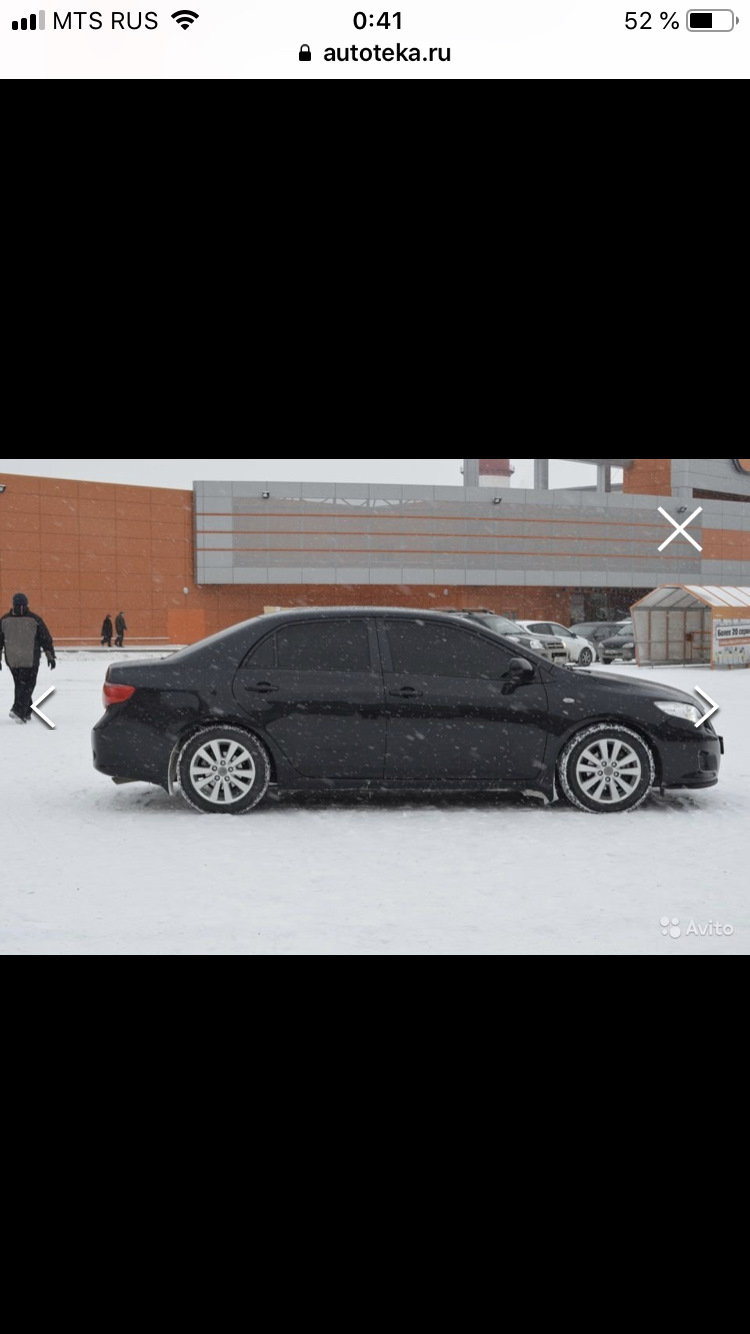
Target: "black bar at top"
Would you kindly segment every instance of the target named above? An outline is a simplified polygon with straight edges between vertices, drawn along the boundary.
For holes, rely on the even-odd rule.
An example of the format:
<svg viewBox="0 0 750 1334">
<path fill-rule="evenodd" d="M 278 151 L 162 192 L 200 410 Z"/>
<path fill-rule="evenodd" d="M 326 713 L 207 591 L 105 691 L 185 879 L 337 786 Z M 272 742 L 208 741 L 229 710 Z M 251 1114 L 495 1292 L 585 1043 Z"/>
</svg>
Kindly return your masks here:
<svg viewBox="0 0 750 1334">
<path fill-rule="evenodd" d="M 29 27 L 31 31 L 35 31 L 37 26 L 37 21 L 36 14 L 30 15 L 29 23 Z"/>
<path fill-rule="evenodd" d="M 712 29 L 712 13 L 692 13 L 690 16 L 690 29 Z"/>
<path fill-rule="evenodd" d="M 21 30 L 26 32 L 27 28 L 27 19 L 23 17 L 20 21 Z"/>
</svg>

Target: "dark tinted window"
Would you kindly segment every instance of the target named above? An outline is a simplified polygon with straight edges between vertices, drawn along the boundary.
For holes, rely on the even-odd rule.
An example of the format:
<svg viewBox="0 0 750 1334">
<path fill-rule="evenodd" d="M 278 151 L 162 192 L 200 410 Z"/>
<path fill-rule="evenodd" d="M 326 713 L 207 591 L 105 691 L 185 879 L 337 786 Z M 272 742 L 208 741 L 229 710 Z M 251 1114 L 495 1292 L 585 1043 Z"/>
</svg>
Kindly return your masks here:
<svg viewBox="0 0 750 1334">
<path fill-rule="evenodd" d="M 366 621 L 318 621 L 289 626 L 277 632 L 277 665 L 279 669 L 307 672 L 367 672 L 371 671 L 370 641 Z"/>
<path fill-rule="evenodd" d="M 498 679 L 505 674 L 510 656 L 500 644 L 496 646 L 480 635 L 449 626 L 427 622 L 407 621 L 387 622 L 388 635 L 394 671 L 397 675 L 416 676 L 436 676 Z"/>
<path fill-rule="evenodd" d="M 248 665 L 255 669 L 270 669 L 274 668 L 276 664 L 275 645 L 275 637 L 271 635 L 251 652 L 248 661 Z"/>
</svg>

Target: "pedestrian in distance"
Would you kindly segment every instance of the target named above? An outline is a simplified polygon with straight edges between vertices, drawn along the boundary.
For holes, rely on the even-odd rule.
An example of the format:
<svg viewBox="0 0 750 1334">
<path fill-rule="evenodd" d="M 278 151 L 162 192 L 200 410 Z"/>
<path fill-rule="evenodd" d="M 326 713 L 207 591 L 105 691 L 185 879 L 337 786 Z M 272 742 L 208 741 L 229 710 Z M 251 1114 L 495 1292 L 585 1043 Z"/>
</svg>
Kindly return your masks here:
<svg viewBox="0 0 750 1334">
<path fill-rule="evenodd" d="M 51 671 L 56 668 L 56 660 L 53 639 L 42 618 L 31 611 L 26 594 L 18 593 L 13 598 L 12 610 L 0 620 L 0 670 L 2 666 L 3 651 L 15 684 L 15 700 L 10 715 L 11 720 L 19 725 L 30 722 L 32 700 L 37 681 L 42 652 L 44 652 Z"/>
<path fill-rule="evenodd" d="M 111 615 L 107 614 L 103 623 L 102 630 L 102 645 L 111 648 L 114 631 Z"/>
<path fill-rule="evenodd" d="M 117 632 L 117 637 L 115 642 L 117 647 L 122 648 L 124 647 L 124 635 L 128 628 L 126 624 L 123 611 L 121 611 L 117 616 L 115 624 Z"/>
</svg>

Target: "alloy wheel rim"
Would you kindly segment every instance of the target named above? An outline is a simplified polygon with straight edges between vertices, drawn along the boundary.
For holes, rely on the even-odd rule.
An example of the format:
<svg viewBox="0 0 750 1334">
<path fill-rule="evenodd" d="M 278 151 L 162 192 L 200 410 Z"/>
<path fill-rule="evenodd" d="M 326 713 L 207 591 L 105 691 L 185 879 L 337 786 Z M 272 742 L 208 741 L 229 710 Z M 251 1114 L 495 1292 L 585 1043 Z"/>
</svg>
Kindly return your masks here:
<svg viewBox="0 0 750 1334">
<path fill-rule="evenodd" d="M 198 749 L 190 764 L 190 777 L 195 792 L 209 803 L 218 807 L 228 807 L 238 803 L 251 792 L 256 778 L 256 766 L 250 751 L 240 742 L 229 738 L 214 740 L 206 743 Z"/>
<path fill-rule="evenodd" d="M 643 777 L 643 765 L 637 753 L 630 744 L 622 740 L 612 738 L 595 741 L 584 750 L 578 760 L 576 767 L 577 779 L 582 792 L 590 800 L 601 806 L 615 806 L 623 803 L 637 792 Z"/>
</svg>

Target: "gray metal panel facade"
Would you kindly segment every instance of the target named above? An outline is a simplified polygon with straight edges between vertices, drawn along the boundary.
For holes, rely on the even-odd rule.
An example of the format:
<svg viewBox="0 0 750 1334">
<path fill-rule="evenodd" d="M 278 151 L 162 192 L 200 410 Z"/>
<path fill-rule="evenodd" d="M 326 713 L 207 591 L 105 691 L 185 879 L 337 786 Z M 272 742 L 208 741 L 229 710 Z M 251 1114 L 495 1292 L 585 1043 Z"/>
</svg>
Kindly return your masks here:
<svg viewBox="0 0 750 1334">
<path fill-rule="evenodd" d="M 659 504 L 680 522 L 678 498 L 566 491 L 503 490 L 501 504 L 496 506 L 492 490 L 461 487 L 261 482 L 195 482 L 196 579 L 199 584 L 325 584 L 603 588 L 645 588 L 668 582 L 699 584 L 750 584 L 750 561 L 705 559 L 680 536 L 660 555 L 658 548 L 674 529 L 657 513 Z M 750 505 L 703 500 L 704 515 L 690 527 L 691 533 L 701 545 L 703 527 L 750 535 Z M 691 478 L 690 485 L 726 491 L 729 482 L 718 461 L 676 460 L 678 476 Z M 750 483 L 727 462 L 734 490 Z M 685 471 L 684 463 L 700 465 Z"/>
<path fill-rule="evenodd" d="M 673 487 L 677 496 L 692 495 L 693 490 L 707 490 L 741 496 L 750 498 L 750 474 L 738 472 L 731 459 L 679 459 L 673 460 Z"/>
</svg>

